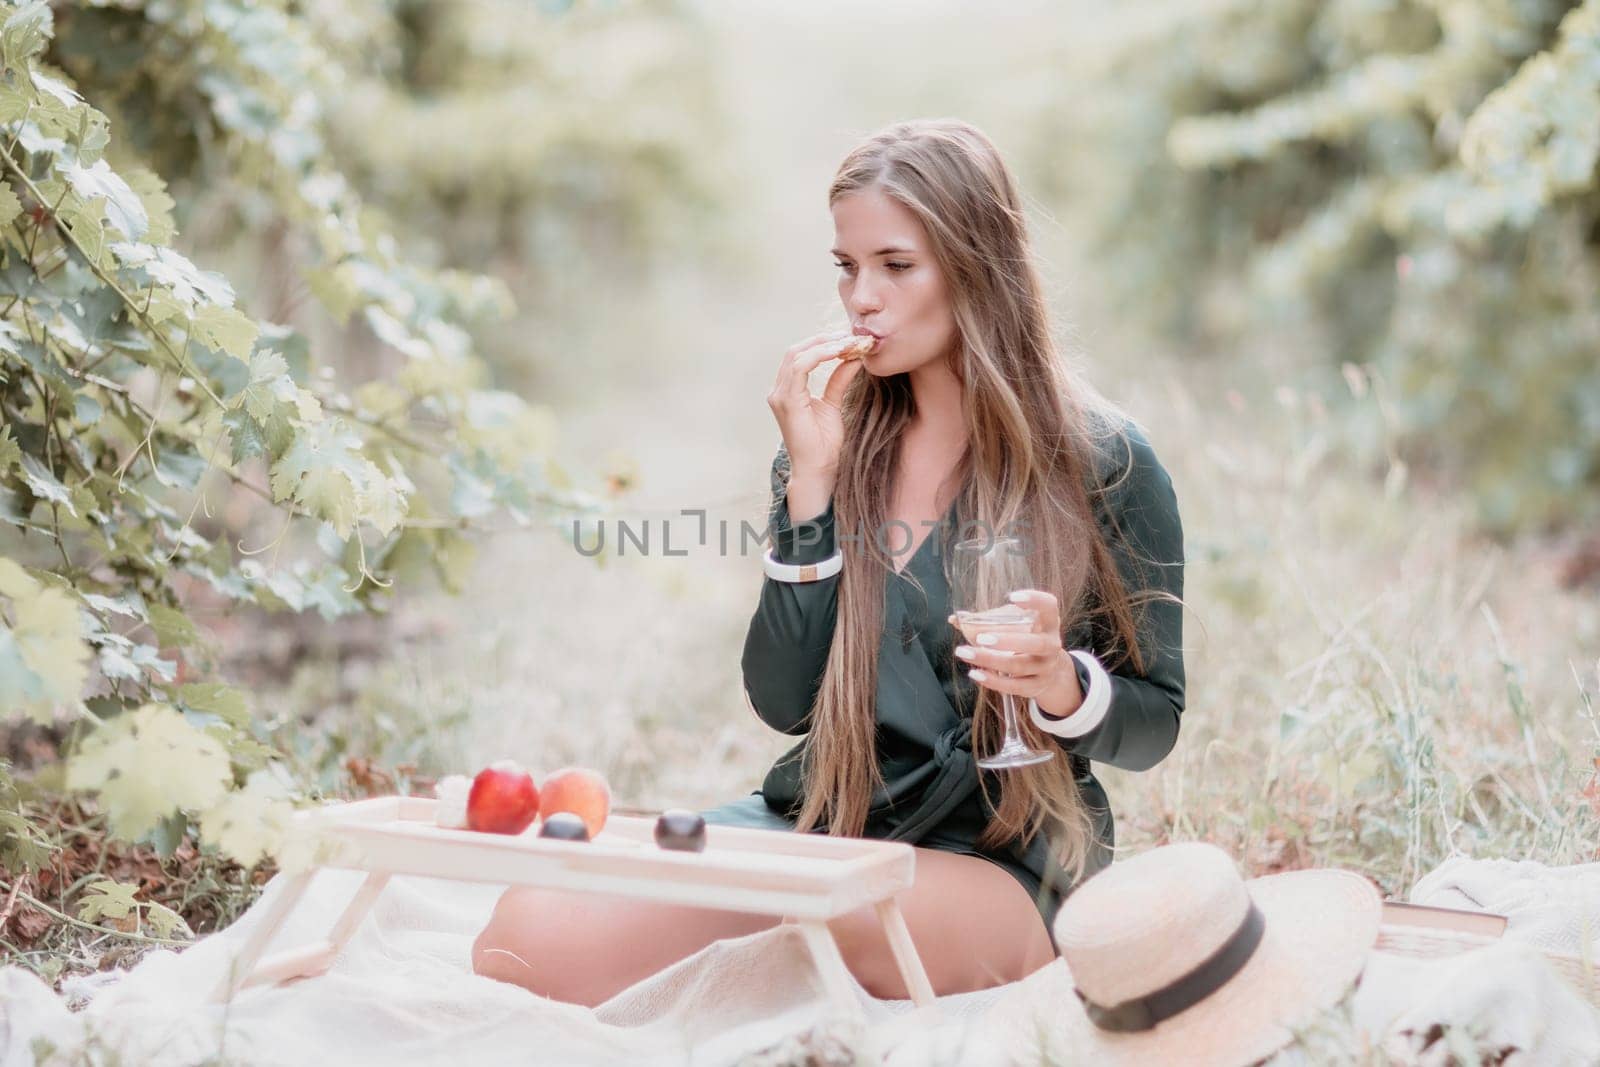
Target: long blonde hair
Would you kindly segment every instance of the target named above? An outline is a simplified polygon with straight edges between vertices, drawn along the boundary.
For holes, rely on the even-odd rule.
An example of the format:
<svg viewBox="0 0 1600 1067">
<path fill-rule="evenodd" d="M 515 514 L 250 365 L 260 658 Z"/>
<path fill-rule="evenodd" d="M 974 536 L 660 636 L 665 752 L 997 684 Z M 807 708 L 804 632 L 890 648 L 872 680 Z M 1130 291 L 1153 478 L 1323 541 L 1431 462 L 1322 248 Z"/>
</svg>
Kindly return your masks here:
<svg viewBox="0 0 1600 1067">
<path fill-rule="evenodd" d="M 1117 647 L 1108 670 L 1127 660 L 1144 673 L 1132 605 L 1092 507 L 1107 439 L 1121 436 L 1127 419 L 1057 351 L 1014 180 L 991 142 L 977 129 L 957 119 L 898 122 L 869 137 L 845 157 L 829 189 L 829 200 L 874 187 L 912 210 L 923 223 L 948 286 L 960 338 L 951 365 L 962 384 L 969 442 L 959 466 L 958 516 L 982 530 L 1005 531 L 1015 523 L 1027 528 L 1028 560 L 1036 586 L 1058 596 L 1065 632 L 1094 621 Z M 796 818 L 801 832 L 825 824 L 829 834 L 860 836 L 875 792 L 884 784 L 876 753 L 874 708 L 885 586 L 893 565 L 875 536 L 844 555 L 835 631 L 805 745 L 803 798 Z M 879 531 L 887 516 L 903 433 L 916 407 L 907 375 L 860 374 L 841 401 L 845 437 L 835 482 L 835 520 L 840 530 Z M 1071 759 L 1059 758 L 1005 773 L 1003 794 L 995 811 L 977 844 L 988 850 L 1052 827 L 1057 858 L 1075 881 L 1084 875 L 1094 827 L 1078 791 Z M 991 752 L 1000 745 L 999 695 L 981 686 L 973 718 L 972 751 Z M 1018 726 L 1034 746 L 1054 746 L 1023 713 Z"/>
</svg>

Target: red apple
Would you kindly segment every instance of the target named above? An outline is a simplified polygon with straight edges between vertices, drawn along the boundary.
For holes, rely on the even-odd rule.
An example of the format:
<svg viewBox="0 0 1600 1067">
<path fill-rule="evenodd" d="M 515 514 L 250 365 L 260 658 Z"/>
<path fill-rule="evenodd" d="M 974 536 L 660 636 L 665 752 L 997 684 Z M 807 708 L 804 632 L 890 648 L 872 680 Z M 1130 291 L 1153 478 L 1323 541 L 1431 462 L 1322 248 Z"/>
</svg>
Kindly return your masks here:
<svg viewBox="0 0 1600 1067">
<path fill-rule="evenodd" d="M 606 779 L 598 772 L 584 767 L 565 767 L 548 775 L 541 790 L 541 811 L 545 818 L 555 813 L 569 812 L 581 817 L 587 828 L 590 839 L 597 837 L 607 821 L 610 805 L 610 790 Z"/>
<path fill-rule="evenodd" d="M 500 760 L 481 770 L 474 779 L 467 799 L 467 823 L 470 830 L 514 835 L 519 834 L 535 821 L 540 809 L 541 796 L 533 777 L 514 760 Z"/>
</svg>

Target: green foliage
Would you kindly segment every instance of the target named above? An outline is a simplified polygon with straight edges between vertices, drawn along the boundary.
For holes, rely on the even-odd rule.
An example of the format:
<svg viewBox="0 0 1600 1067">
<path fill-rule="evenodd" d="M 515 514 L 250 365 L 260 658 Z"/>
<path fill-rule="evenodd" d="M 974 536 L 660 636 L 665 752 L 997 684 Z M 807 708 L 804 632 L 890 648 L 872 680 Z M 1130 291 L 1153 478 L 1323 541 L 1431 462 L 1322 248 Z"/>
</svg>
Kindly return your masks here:
<svg viewBox="0 0 1600 1067">
<path fill-rule="evenodd" d="M 34 872 L 46 863 L 52 853 L 52 843 L 49 837 L 23 813 L 23 796 L 16 780 L 10 773 L 10 764 L 0 759 L 0 868 L 13 875 L 19 872 Z"/>
<path fill-rule="evenodd" d="M 98 0 L 81 6 L 49 53 L 170 183 L 187 209 L 214 196 L 215 180 L 243 172 L 247 181 L 232 209 L 253 229 L 262 215 L 253 178 L 260 163 L 214 143 L 244 134 L 309 160 L 319 159 L 364 192 L 366 208 L 405 221 L 404 239 L 446 263 L 493 263 L 518 294 L 535 297 L 571 274 L 575 260 L 605 246 L 613 268 L 667 247 L 678 253 L 710 231 L 712 179 L 721 177 L 714 101 L 704 34 L 686 0 L 637 0 L 545 6 L 543 16 L 522 0 L 347 0 L 292 9 L 240 7 L 221 38 L 174 8 Z M 353 293 L 350 274 L 320 269 L 305 276 L 329 310 L 339 309 Z"/>
<path fill-rule="evenodd" d="M 148 923 L 155 936 L 169 938 L 179 934 L 192 935 L 182 917 L 161 903 L 153 901 L 140 901 L 134 898 L 140 887 L 135 884 L 120 883 L 109 879 L 100 879 L 86 886 L 78 910 L 78 918 L 91 923 L 105 918 L 115 921 L 133 920 L 137 923 Z"/>
<path fill-rule="evenodd" d="M 1353 364 L 1390 386 L 1402 453 L 1474 490 L 1484 526 L 1499 533 L 1530 524 L 1583 521 L 1600 513 L 1600 310 L 1596 309 L 1597 157 L 1600 153 L 1600 2 L 1556 0 L 1272 0 L 1265 4 L 1213 1 L 1146 6 L 1124 18 L 1115 44 L 1075 71 L 1070 103 L 1046 125 L 1040 166 L 1055 175 L 1054 195 L 1074 198 L 1093 234 L 1103 271 L 1125 306 L 1184 338 L 1230 348 L 1254 329 L 1298 336 L 1302 371 Z"/>
<path fill-rule="evenodd" d="M 719 148 L 730 140 L 718 126 L 707 35 L 686 0 L 638 0 L 625 4 L 579 4 L 556 19 L 530 18 L 523 0 L 461 0 L 451 4 L 368 2 L 329 7 L 312 16 L 347 73 L 340 91 L 331 97 L 334 151 L 341 166 L 392 213 L 413 220 L 454 258 L 473 263 L 490 257 L 530 276 L 521 280 L 532 292 L 560 283 L 589 248 L 606 247 L 610 267 L 638 266 L 658 249 L 680 256 L 711 232 L 717 194 L 729 179 Z"/>
<path fill-rule="evenodd" d="M 450 586 L 459 582 L 473 526 L 500 514 L 525 525 L 591 512 L 595 498 L 571 487 L 547 459 L 554 417 L 488 385 L 471 330 L 511 310 L 505 286 L 487 277 L 427 269 L 407 259 L 391 226 L 331 164 L 318 92 L 332 76 L 307 22 L 286 5 L 238 2 L 85 4 L 60 11 L 36 0 L 0 4 L 0 515 L 0 707 L 45 721 L 66 710 L 77 742 L 49 782 L 95 794 L 115 833 L 170 851 L 195 816 L 205 839 L 245 864 L 276 849 L 298 793 L 253 723 L 244 694 L 195 674 L 208 655 L 203 632 L 184 611 L 184 586 L 202 582 L 238 605 L 336 615 L 386 610 L 395 581 L 433 574 Z M 150 131 L 193 137 L 262 219 L 304 239 L 303 277 L 328 318 L 357 318 L 402 359 L 397 372 L 345 389 L 305 333 L 250 313 L 228 280 L 172 248 L 175 203 L 149 160 L 175 158 Z M 143 115 L 132 144 L 113 138 L 113 124 L 46 55 L 51 45 L 66 67 L 101 61 L 96 77 L 162 89 L 144 100 L 185 103 L 182 112 Z M 0 848 L 8 862 L 37 867 L 41 839 L 28 828 L 14 781 L 0 768 Z M 267 563 L 213 521 L 213 499 L 256 501 L 246 526 L 271 531 Z M 104 891 L 101 915 L 123 906 L 116 888 Z"/>
<path fill-rule="evenodd" d="M 86 678 L 89 649 L 81 637 L 78 606 L 72 594 L 36 581 L 14 562 L 0 557 L 0 595 L 9 600 L 6 628 L 0 630 L 0 706 L 22 709 L 45 719 L 56 705 L 76 698 Z"/>
<path fill-rule="evenodd" d="M 204 810 L 221 801 L 232 779 L 227 750 L 217 738 L 188 722 L 180 711 L 167 705 L 153 703 L 119 716 L 96 731 L 84 742 L 69 764 L 66 783 L 70 788 L 96 791 L 109 813 L 112 831 L 133 840 L 153 829 L 160 820 L 180 808 Z"/>
</svg>

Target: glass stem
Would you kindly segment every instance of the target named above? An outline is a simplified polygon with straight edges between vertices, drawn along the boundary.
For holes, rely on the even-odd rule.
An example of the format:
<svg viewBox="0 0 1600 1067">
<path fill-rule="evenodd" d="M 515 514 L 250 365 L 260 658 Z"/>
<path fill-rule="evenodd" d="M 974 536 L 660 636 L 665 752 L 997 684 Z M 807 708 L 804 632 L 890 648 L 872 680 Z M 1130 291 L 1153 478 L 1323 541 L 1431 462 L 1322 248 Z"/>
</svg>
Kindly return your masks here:
<svg viewBox="0 0 1600 1067">
<path fill-rule="evenodd" d="M 1014 695 L 1010 693 L 1002 693 L 1003 699 L 1006 732 L 1003 747 L 1007 749 L 1020 745 L 1020 739 L 1016 717 L 1016 700 Z"/>
</svg>

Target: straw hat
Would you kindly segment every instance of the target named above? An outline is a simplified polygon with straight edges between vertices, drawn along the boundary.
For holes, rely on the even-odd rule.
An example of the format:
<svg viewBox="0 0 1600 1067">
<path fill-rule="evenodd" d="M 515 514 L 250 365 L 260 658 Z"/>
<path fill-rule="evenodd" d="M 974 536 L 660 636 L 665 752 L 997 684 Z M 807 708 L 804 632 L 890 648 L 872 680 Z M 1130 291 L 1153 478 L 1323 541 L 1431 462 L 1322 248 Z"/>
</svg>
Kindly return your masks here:
<svg viewBox="0 0 1600 1067">
<path fill-rule="evenodd" d="M 1053 928 L 1066 968 L 1054 968 L 1049 1006 L 1039 1008 L 1052 1036 L 1084 1050 L 1095 1064 L 1183 1064 L 1242 1067 L 1270 1055 L 1293 1039 L 1292 1031 L 1338 1000 L 1355 982 L 1376 939 L 1382 913 L 1381 894 L 1370 881 L 1352 872 L 1334 869 L 1294 871 L 1243 881 L 1228 853 L 1212 845 L 1198 842 L 1161 846 L 1114 864 L 1088 879 L 1063 901 Z"/>
</svg>

